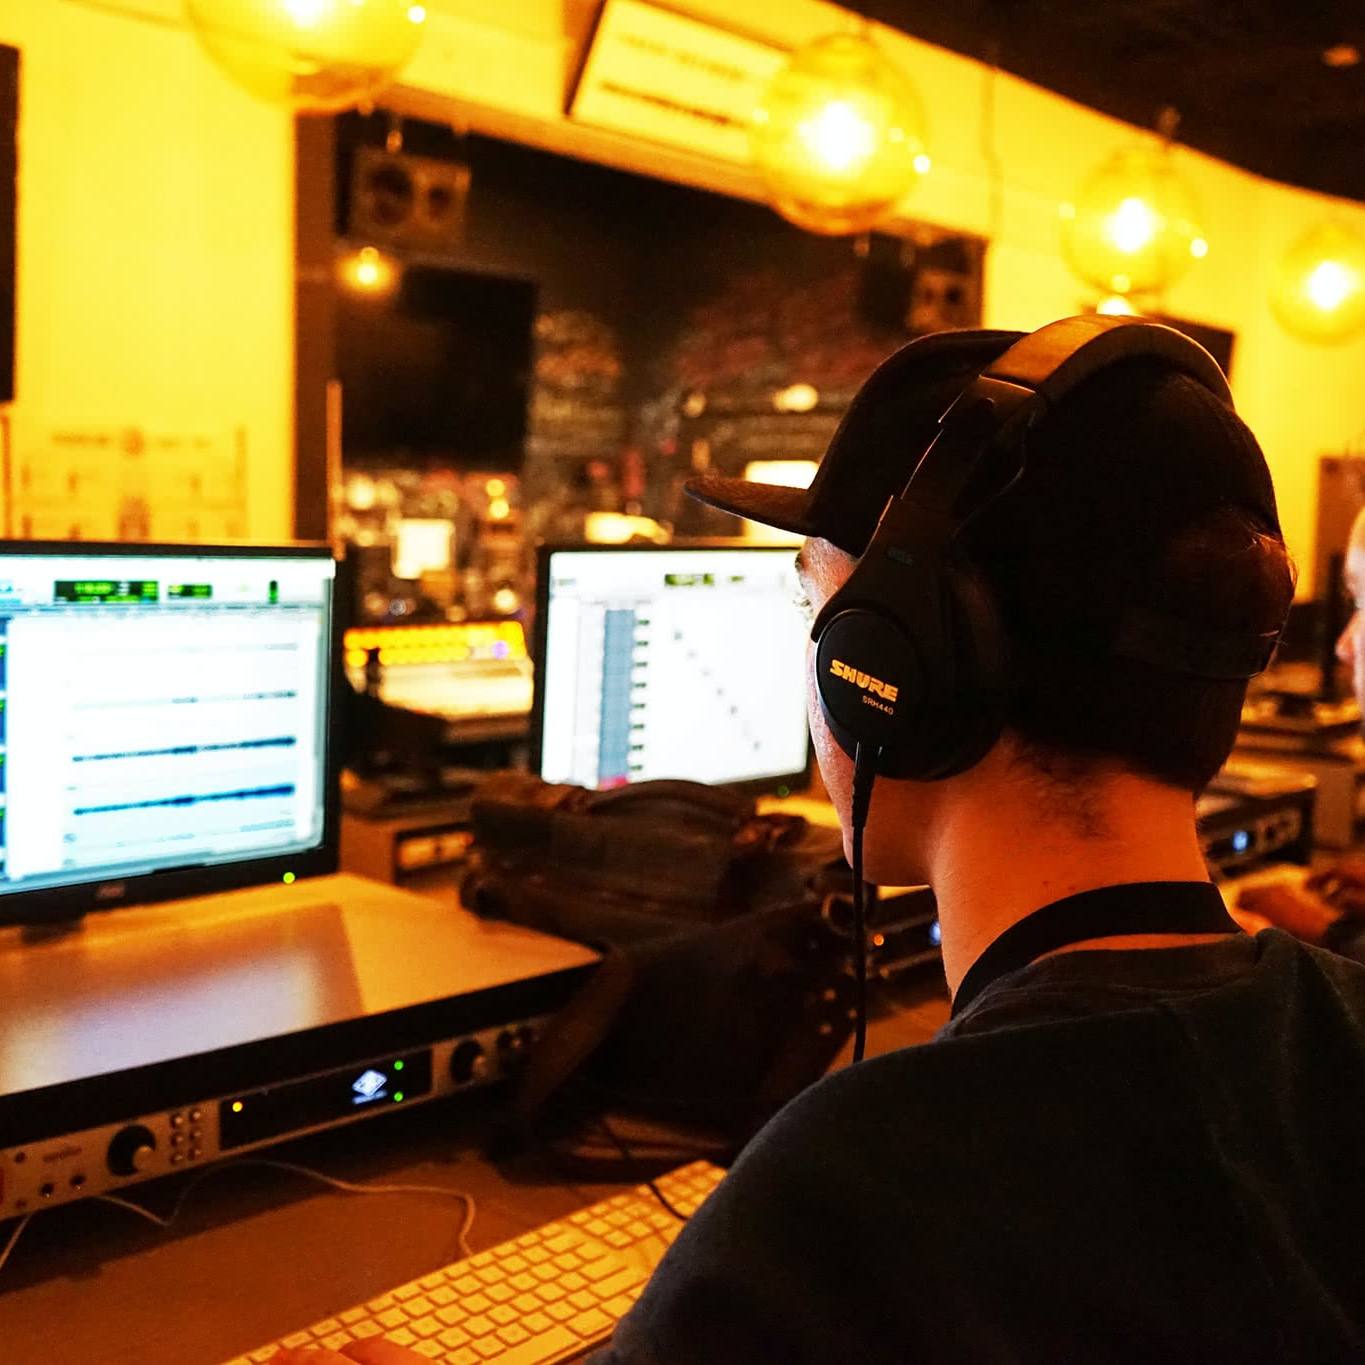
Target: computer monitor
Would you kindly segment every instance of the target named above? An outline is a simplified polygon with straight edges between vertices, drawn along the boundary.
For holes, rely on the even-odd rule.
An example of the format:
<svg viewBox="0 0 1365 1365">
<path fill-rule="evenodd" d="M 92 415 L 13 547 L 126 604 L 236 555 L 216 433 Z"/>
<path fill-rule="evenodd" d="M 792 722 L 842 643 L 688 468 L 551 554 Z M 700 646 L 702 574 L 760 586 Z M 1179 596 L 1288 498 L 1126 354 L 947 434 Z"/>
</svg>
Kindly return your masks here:
<svg viewBox="0 0 1365 1365">
<path fill-rule="evenodd" d="M 335 870 L 337 800 L 331 715 L 337 653 L 333 559 L 326 547 L 223 548 L 0 541 L 0 923 L 61 918 L 112 905 L 187 896 Z"/>
<path fill-rule="evenodd" d="M 777 791 L 800 782 L 809 768 L 809 749 L 804 688 L 806 632 L 794 604 L 797 584 L 791 547 L 676 546 L 543 548 L 539 559 L 532 759 L 543 779 L 601 789 L 656 777 L 745 784 Z"/>
</svg>

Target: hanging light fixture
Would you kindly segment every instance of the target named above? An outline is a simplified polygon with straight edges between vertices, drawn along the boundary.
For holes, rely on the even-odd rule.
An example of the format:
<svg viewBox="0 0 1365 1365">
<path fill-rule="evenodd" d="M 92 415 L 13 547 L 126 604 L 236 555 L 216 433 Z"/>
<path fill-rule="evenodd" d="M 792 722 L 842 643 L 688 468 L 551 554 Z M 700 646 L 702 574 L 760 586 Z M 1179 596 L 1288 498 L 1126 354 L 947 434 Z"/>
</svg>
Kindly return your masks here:
<svg viewBox="0 0 1365 1365">
<path fill-rule="evenodd" d="M 426 16 L 424 7 L 409 0 L 186 0 L 188 20 L 204 48 L 234 81 L 262 99 L 287 105 L 300 113 L 334 113 L 375 97 L 414 55 Z"/>
<path fill-rule="evenodd" d="M 798 50 L 771 81 L 750 123 L 753 160 L 777 212 L 807 230 L 832 235 L 863 232 L 880 222 L 930 165 L 924 142 L 924 119 L 921 104 L 912 86 L 866 35 L 846 33 L 828 35 Z"/>
<path fill-rule="evenodd" d="M 1178 117 L 1173 110 L 1164 110 L 1160 122 L 1162 145 L 1135 147 L 1119 151 L 1086 179 L 1074 200 L 1061 204 L 1062 253 L 1073 271 L 1088 284 L 1112 294 L 1126 296 L 1162 290 L 1177 280 L 1194 261 L 1207 255 L 1208 244 L 1199 225 L 1200 215 L 1194 196 L 1172 166 L 1170 147 Z"/>
<path fill-rule="evenodd" d="M 1365 237 L 1338 222 L 1328 221 L 1309 231 L 1292 246 L 1278 265 L 1271 295 L 1272 308 L 1282 325 L 1293 334 L 1307 340 L 1326 343 L 1340 342 L 1365 327 Z"/>
</svg>

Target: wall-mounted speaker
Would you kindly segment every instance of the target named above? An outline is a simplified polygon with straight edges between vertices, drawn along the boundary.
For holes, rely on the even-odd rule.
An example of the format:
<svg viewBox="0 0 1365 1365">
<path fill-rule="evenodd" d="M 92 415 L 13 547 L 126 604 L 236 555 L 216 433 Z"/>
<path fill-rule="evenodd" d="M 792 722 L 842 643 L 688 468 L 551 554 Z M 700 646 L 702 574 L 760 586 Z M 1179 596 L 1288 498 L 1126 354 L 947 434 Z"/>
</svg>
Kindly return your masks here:
<svg viewBox="0 0 1365 1365">
<path fill-rule="evenodd" d="M 346 234 L 352 239 L 433 252 L 449 251 L 459 246 L 463 238 L 470 173 L 468 165 L 401 152 L 390 152 L 381 147 L 361 146 L 356 149 L 352 163 Z"/>
</svg>

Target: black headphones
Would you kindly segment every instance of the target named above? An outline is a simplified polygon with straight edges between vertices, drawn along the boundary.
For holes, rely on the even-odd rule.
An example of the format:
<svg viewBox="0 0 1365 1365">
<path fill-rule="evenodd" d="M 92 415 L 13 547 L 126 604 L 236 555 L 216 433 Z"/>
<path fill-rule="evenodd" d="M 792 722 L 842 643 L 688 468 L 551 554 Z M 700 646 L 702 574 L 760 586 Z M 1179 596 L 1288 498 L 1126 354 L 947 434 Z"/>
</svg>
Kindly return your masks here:
<svg viewBox="0 0 1365 1365">
<path fill-rule="evenodd" d="M 1130 318 L 1087 315 L 1057 321 L 1017 341 L 973 380 L 950 406 L 903 489 L 889 500 L 866 550 L 848 580 L 825 605 L 812 629 L 818 690 L 831 733 L 842 749 L 861 763 L 875 756 L 875 775 L 923 780 L 944 778 L 970 769 L 987 753 L 1002 732 L 1009 659 L 998 611 L 989 587 L 958 544 L 959 532 L 981 508 L 958 509 L 961 496 L 986 455 L 1005 446 L 1021 451 L 1016 479 L 1027 476 L 1022 444 L 1027 431 L 1073 389 L 1108 365 L 1139 358 L 1153 359 L 1195 380 L 1227 407 L 1233 406 L 1226 378 L 1204 348 L 1171 327 Z M 1122 623 L 1116 653 L 1210 678 L 1249 678 L 1267 665 L 1277 637 L 1213 639 L 1181 630 L 1180 623 L 1144 613 Z"/>
</svg>

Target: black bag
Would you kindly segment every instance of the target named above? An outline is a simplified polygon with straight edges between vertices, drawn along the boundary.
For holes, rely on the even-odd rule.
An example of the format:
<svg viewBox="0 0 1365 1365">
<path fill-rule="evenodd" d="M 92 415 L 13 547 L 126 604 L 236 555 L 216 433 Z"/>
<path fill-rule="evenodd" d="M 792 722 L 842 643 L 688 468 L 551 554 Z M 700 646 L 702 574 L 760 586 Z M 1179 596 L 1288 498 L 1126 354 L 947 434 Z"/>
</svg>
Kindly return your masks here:
<svg viewBox="0 0 1365 1365">
<path fill-rule="evenodd" d="M 472 804 L 474 843 L 461 897 L 467 908 L 589 944 L 604 952 L 604 963 L 543 1037 L 525 1073 L 515 1110 L 528 1124 L 570 1080 L 579 1100 L 679 1127 L 702 1127 L 737 1147 L 799 1090 L 822 1076 L 850 1033 L 853 990 L 847 943 L 821 914 L 830 897 L 847 897 L 851 883 L 838 832 L 814 828 L 800 817 L 757 814 L 752 798 L 689 782 L 646 782 L 601 793 L 513 776 L 488 783 Z"/>
</svg>

